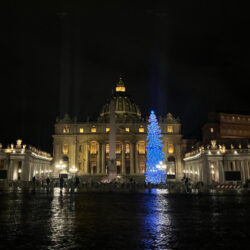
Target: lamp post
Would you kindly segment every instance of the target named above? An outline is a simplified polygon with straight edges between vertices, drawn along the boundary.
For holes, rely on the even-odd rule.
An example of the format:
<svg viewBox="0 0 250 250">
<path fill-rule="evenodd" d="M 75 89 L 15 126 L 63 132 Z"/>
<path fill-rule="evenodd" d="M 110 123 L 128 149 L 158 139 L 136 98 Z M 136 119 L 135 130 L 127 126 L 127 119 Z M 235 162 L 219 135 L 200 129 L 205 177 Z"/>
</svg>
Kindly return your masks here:
<svg viewBox="0 0 250 250">
<path fill-rule="evenodd" d="M 160 160 L 159 164 L 156 165 L 156 166 L 159 170 L 164 171 L 165 171 L 167 167 L 166 164 L 165 164 L 161 161 Z M 162 182 L 162 172 L 161 173 L 161 184 Z"/>
<path fill-rule="evenodd" d="M 69 172 L 75 175 L 78 171 L 78 169 L 73 165 L 69 170 Z"/>
<path fill-rule="evenodd" d="M 57 167 L 55 168 L 59 170 L 59 174 L 60 174 L 62 170 L 66 168 L 66 164 L 64 164 L 61 160 L 58 164 L 57 163 L 55 167 Z"/>
</svg>

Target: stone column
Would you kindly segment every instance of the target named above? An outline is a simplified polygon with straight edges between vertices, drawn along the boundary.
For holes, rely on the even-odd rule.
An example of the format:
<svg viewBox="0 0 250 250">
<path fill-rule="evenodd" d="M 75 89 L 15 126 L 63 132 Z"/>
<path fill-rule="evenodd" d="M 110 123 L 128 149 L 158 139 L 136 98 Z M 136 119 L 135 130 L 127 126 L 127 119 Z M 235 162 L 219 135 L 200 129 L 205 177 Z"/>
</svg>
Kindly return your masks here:
<svg viewBox="0 0 250 250">
<path fill-rule="evenodd" d="M 102 143 L 101 148 L 102 148 L 101 161 L 101 172 L 102 174 L 106 174 L 105 171 L 105 152 L 106 154 L 105 149 L 105 143 Z"/>
<path fill-rule="evenodd" d="M 240 162 L 240 166 L 241 178 L 243 185 L 246 181 L 246 178 L 244 168 L 244 161 L 242 160 Z"/>
<path fill-rule="evenodd" d="M 246 180 L 250 178 L 248 170 L 249 170 L 248 162 L 249 161 L 245 160 L 245 165 L 244 163 L 245 167 L 245 172 Z"/>
<path fill-rule="evenodd" d="M 134 151 L 134 143 L 131 143 L 130 146 L 130 173 L 131 175 L 134 171 L 134 154 L 135 156 Z"/>
<path fill-rule="evenodd" d="M 77 138 L 77 137 L 76 135 L 75 142 L 75 159 L 74 164 L 77 169 L 79 167 L 78 160 L 78 154 L 79 150 L 78 146 L 79 144 Z"/>
<path fill-rule="evenodd" d="M 204 175 L 204 183 L 206 184 L 210 184 L 211 180 L 210 173 L 210 162 L 207 158 L 206 160 L 206 156 L 203 156 L 204 168 L 203 173 L 204 173 L 203 177 Z"/>
<path fill-rule="evenodd" d="M 10 160 L 8 168 L 8 180 L 13 180 L 13 166 L 14 168 L 13 164 L 13 160 Z"/>
<path fill-rule="evenodd" d="M 225 182 L 224 177 L 224 171 L 223 160 L 220 160 L 218 165 L 219 171 L 219 183 L 221 184 Z"/>
<path fill-rule="evenodd" d="M 231 162 L 233 162 L 233 171 L 236 171 L 236 161 L 235 160 Z"/>
<path fill-rule="evenodd" d="M 138 147 L 138 143 L 135 143 L 135 173 L 138 174 L 140 173 L 139 166 L 139 154 Z"/>
<path fill-rule="evenodd" d="M 122 155 L 121 170 L 121 174 L 124 175 L 125 173 L 125 151 L 126 145 L 123 141 L 122 144 Z"/>
<path fill-rule="evenodd" d="M 85 171 L 84 171 L 86 175 L 88 173 L 89 159 L 89 144 L 87 141 L 85 144 Z"/>
<path fill-rule="evenodd" d="M 96 163 L 97 167 L 96 165 L 97 170 L 97 174 L 100 174 L 101 170 L 101 165 L 100 167 L 101 163 L 101 143 L 97 142 L 98 144 L 97 159 L 97 165 Z"/>
</svg>

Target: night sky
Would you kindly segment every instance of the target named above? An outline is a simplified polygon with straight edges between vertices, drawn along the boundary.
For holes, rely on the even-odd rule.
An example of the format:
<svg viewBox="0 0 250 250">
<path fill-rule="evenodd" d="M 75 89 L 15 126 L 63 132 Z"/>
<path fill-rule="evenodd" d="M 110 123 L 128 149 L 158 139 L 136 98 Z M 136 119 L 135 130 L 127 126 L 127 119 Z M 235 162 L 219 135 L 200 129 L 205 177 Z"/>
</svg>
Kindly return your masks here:
<svg viewBox="0 0 250 250">
<path fill-rule="evenodd" d="M 154 109 L 158 115 L 165 116 L 169 111 L 175 116 L 179 116 L 183 125 L 183 133 L 185 137 L 198 136 L 202 125 L 206 120 L 209 111 L 250 114 L 250 101 L 247 89 L 250 82 L 249 23 L 249 9 L 238 1 L 185 1 L 137 1 L 130 4 L 125 1 L 13 1 L 9 0 L 6 9 L 2 9 L 4 24 L 1 33 L 3 45 L 1 84 L 1 105 L 0 142 L 5 144 L 15 143 L 16 139 L 22 138 L 24 143 L 33 145 L 47 151 L 52 151 L 52 136 L 56 117 L 68 111 L 71 117 L 76 115 L 79 121 L 85 121 L 88 115 L 93 121 L 98 115 L 102 106 L 111 95 L 112 89 L 122 73 L 129 93 L 141 109 L 143 116 L 149 115 L 149 109 Z M 66 56 L 69 68 L 68 89 L 60 81 L 60 63 L 62 59 L 62 51 Z M 68 34 L 62 35 L 62 27 L 58 13 L 66 13 Z M 67 44 L 67 51 L 61 44 Z"/>
</svg>

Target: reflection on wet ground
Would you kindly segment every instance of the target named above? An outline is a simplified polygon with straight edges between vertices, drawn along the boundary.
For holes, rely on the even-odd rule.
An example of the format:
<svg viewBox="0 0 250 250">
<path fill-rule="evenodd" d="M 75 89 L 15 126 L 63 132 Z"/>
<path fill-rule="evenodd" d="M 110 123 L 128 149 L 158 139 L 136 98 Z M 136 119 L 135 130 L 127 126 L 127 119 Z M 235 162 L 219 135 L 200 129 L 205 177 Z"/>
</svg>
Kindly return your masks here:
<svg viewBox="0 0 250 250">
<path fill-rule="evenodd" d="M 38 192 L 20 192 L 0 193 L 0 249 L 7 249 L 239 249 L 243 248 L 247 249 L 250 242 L 250 197 L 236 196 L 220 196 L 170 195 L 163 192 L 154 190 L 151 194 L 147 193 L 61 193 L 56 187 L 54 193 Z"/>
</svg>

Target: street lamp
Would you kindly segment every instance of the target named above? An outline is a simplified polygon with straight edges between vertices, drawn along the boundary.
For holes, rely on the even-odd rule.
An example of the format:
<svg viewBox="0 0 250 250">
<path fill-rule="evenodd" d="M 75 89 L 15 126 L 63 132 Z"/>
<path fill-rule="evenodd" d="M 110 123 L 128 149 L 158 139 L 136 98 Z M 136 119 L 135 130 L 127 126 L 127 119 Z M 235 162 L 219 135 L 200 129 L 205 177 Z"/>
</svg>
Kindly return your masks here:
<svg viewBox="0 0 250 250">
<path fill-rule="evenodd" d="M 76 173 L 78 170 L 73 164 L 72 168 L 69 169 L 69 172 L 73 174 L 77 174 Z"/>
<path fill-rule="evenodd" d="M 161 160 L 159 163 L 159 164 L 156 165 L 156 166 L 159 170 L 164 171 L 166 170 L 167 166 L 168 165 L 164 164 Z M 162 182 L 162 172 L 161 173 L 161 184 Z"/>
<path fill-rule="evenodd" d="M 66 165 L 62 163 L 64 162 L 60 161 L 55 167 L 59 170 L 62 170 L 66 168 Z"/>
</svg>

